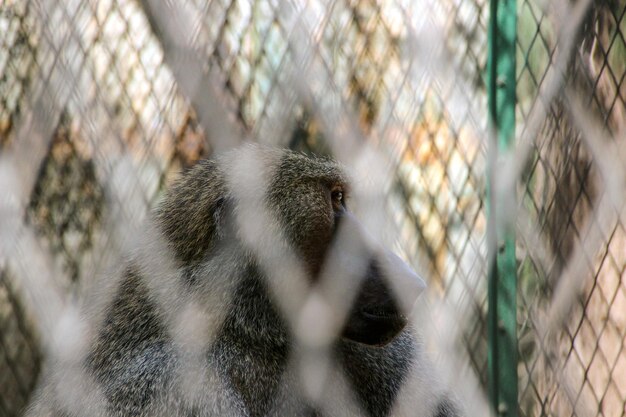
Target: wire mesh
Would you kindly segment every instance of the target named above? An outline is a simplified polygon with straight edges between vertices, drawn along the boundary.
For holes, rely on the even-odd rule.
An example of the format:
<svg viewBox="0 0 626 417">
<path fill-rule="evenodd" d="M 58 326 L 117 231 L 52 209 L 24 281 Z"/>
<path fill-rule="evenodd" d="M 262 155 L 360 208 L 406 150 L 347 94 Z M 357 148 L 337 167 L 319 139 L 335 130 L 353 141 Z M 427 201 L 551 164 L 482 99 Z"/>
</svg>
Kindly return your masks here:
<svg viewBox="0 0 626 417">
<path fill-rule="evenodd" d="M 487 148 L 487 100 L 483 76 L 487 59 L 487 0 L 403 1 L 348 0 L 297 2 L 230 0 L 163 2 L 149 0 L 59 1 L 12 0 L 0 3 L 0 157 L 1 210 L 0 234 L 0 415 L 21 415 L 40 372 L 42 355 L 57 355 L 63 334 L 65 311 L 88 294 L 125 256 L 152 210 L 179 172 L 246 139 L 336 157 L 360 174 L 362 188 L 374 183 L 377 193 L 364 193 L 360 215 L 384 205 L 387 221 L 367 224 L 428 279 L 432 294 L 429 322 L 416 324 L 424 329 L 425 343 L 470 414 L 480 414 L 483 388 L 487 386 L 486 293 L 487 257 L 485 196 Z M 521 0 L 518 5 L 517 143 L 502 171 L 501 188 L 517 191 L 520 206 L 507 213 L 517 225 L 520 415 L 625 415 L 626 394 L 626 307 L 624 203 L 624 129 L 626 118 L 626 6 L 620 1 L 545 2 Z M 366 158 L 365 144 L 377 150 L 376 164 Z M 190 306 L 177 320 L 200 314 Z"/>
<path fill-rule="evenodd" d="M 556 20 L 563 10 L 555 13 L 545 10 L 539 2 L 523 1 L 520 5 L 518 56 L 522 58 L 518 70 L 518 106 L 519 140 L 528 140 L 525 134 L 533 107 L 538 105 L 537 91 L 548 82 L 547 74 L 558 59 L 565 59 L 561 92 L 543 103 L 545 115 L 533 144 L 521 189 L 522 203 L 542 248 L 534 248 L 534 238 L 520 239 L 518 256 L 520 347 L 520 404 L 522 415 L 625 415 L 626 381 L 624 377 L 624 322 L 622 317 L 624 292 L 624 250 L 623 201 L 607 202 L 605 197 L 613 195 L 612 174 L 603 167 L 617 165 L 616 177 L 623 173 L 624 161 L 620 150 L 624 132 L 624 55 L 625 5 L 621 2 L 592 2 L 577 23 L 579 29 L 570 33 L 573 41 L 570 56 L 560 57 L 559 42 L 563 35 Z M 537 330 L 537 323 L 547 320 L 557 287 L 581 287 L 581 293 L 572 297 L 571 310 L 563 321 L 564 325 L 547 335 Z M 616 147 L 618 158 L 613 160 L 597 152 L 599 146 Z M 567 267 L 575 262 L 585 280 L 576 281 Z M 608 218 L 602 204 L 610 205 Z M 587 139 L 598 134 L 597 142 Z"/>
</svg>

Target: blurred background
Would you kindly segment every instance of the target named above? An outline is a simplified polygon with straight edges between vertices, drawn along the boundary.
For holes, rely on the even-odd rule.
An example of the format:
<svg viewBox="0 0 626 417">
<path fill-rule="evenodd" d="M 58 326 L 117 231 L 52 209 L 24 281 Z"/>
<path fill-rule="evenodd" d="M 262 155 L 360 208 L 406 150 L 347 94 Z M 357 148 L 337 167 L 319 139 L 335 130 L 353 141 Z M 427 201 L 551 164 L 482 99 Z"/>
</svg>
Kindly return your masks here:
<svg viewBox="0 0 626 417">
<path fill-rule="evenodd" d="M 242 138 L 321 154 L 352 155 L 365 142 L 379 151 L 390 179 L 384 185 L 386 210 L 397 229 L 393 247 L 425 275 L 431 288 L 454 312 L 460 332 L 453 344 L 465 367 L 486 394 L 488 381 L 487 290 L 490 248 L 487 237 L 489 184 L 495 184 L 493 198 L 509 198 L 505 218 L 513 227 L 517 330 L 515 364 L 518 386 L 518 416 L 626 416 L 626 4 L 625 0 L 573 1 L 518 0 L 515 9 L 515 128 L 511 144 L 496 157 L 489 141 L 487 62 L 490 9 L 489 0 L 310 0 L 306 1 L 192 0 L 173 2 L 122 0 L 1 0 L 0 13 L 0 416 L 19 416 L 36 384 L 46 350 L 45 334 L 54 323 L 57 304 L 81 298 L 97 276 L 121 258 L 128 233 L 140 225 L 175 176 L 201 159 L 238 144 Z M 497 194 L 497 183 L 509 181 L 508 193 Z"/>
</svg>

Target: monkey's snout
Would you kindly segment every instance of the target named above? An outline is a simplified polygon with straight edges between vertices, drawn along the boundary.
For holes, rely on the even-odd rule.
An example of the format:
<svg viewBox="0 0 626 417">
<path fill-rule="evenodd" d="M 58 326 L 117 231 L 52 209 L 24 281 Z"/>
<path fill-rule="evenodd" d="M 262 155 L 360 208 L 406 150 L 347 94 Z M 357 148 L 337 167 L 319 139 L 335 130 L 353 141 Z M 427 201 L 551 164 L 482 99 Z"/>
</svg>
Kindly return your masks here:
<svg viewBox="0 0 626 417">
<path fill-rule="evenodd" d="M 418 275 L 400 258 L 396 255 L 390 252 L 386 252 L 381 258 L 380 263 L 384 280 L 391 288 L 401 310 L 408 316 L 412 310 L 416 300 L 426 287 L 425 281 Z"/>
<path fill-rule="evenodd" d="M 357 342 L 375 346 L 384 346 L 393 340 L 404 328 L 408 322 L 408 317 L 415 301 L 425 287 L 424 281 L 419 277 L 398 257 L 390 253 L 387 253 L 370 262 L 367 272 L 353 306 L 343 333 L 344 337 Z"/>
</svg>

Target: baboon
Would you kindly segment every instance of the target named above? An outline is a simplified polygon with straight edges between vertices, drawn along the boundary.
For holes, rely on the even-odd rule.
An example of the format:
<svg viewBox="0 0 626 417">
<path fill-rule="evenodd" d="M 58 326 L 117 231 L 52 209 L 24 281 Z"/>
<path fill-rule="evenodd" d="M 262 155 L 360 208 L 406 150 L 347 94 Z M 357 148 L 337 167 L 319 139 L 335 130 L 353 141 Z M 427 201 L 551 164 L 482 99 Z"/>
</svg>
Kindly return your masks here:
<svg viewBox="0 0 626 417">
<path fill-rule="evenodd" d="M 98 323 L 88 340 L 84 353 L 52 365 L 31 408 L 30 415 L 77 416 L 371 416 L 404 415 L 431 417 L 457 416 L 456 406 L 436 383 L 406 316 L 424 284 L 398 257 L 376 246 L 347 208 L 350 181 L 336 162 L 295 152 L 248 144 L 212 160 L 201 161 L 173 185 L 155 212 L 149 231 L 122 267 L 119 280 L 108 283 L 114 290 L 95 293 L 107 297 L 99 314 L 93 313 L 90 319 Z M 410 405 L 394 406 L 399 395 L 407 398 Z M 309 337 L 309 333 L 326 337 L 327 345 Z M 307 382 L 309 374 L 319 374 L 318 384 Z M 301 320 L 287 316 L 301 312 Z M 315 289 L 319 297 L 308 297 Z"/>
</svg>

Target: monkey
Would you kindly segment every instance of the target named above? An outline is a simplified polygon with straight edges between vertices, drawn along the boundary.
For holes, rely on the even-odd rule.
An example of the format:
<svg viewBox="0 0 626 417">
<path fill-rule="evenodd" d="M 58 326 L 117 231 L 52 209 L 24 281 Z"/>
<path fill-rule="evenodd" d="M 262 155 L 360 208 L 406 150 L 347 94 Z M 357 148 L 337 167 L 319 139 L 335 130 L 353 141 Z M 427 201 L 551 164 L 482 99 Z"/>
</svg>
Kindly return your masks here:
<svg viewBox="0 0 626 417">
<path fill-rule="evenodd" d="M 199 162 L 174 183 L 154 212 L 146 237 L 122 266 L 102 307 L 84 353 L 68 364 L 50 364 L 51 376 L 45 377 L 27 415 L 34 416 L 314 416 L 371 416 L 405 415 L 431 417 L 451 417 L 461 415 L 455 401 L 434 380 L 421 345 L 406 317 L 425 284 L 400 258 L 376 245 L 349 209 L 350 181 L 343 167 L 333 160 L 249 143 L 216 158 Z M 329 325 L 331 336 L 326 347 L 297 344 L 299 327 L 288 315 L 295 313 L 315 287 L 322 292 L 328 287 L 326 303 L 338 304 L 328 310 L 341 316 Z M 328 371 L 320 386 L 317 401 L 308 392 L 297 364 L 299 355 L 324 351 L 329 362 L 318 362 Z M 402 390 L 412 405 L 396 411 Z M 68 369 L 76 370 L 81 377 L 72 385 Z M 404 292 L 410 300 L 403 302 L 396 292 Z M 80 390 L 68 400 L 66 390 Z M 310 323 L 325 319 L 312 314 Z"/>
</svg>

